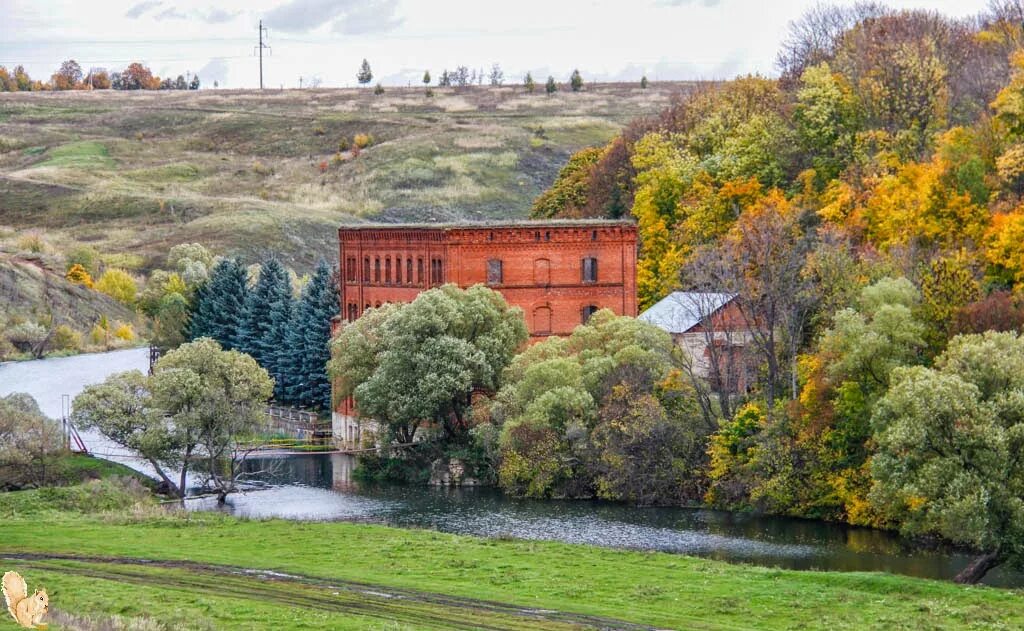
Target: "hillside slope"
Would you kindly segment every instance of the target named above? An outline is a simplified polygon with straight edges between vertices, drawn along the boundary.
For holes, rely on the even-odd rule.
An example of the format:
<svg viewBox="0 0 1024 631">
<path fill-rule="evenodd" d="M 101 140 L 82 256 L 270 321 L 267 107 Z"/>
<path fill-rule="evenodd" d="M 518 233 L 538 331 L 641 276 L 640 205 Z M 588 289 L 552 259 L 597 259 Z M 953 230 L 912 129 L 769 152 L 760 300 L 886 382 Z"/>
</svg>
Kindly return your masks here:
<svg viewBox="0 0 1024 631">
<path fill-rule="evenodd" d="M 171 245 L 198 240 L 220 253 L 237 254 L 251 261 L 277 252 L 290 264 L 302 269 L 335 251 L 334 229 L 341 223 L 366 220 L 421 221 L 525 217 L 535 196 L 546 189 L 573 150 L 608 142 L 627 121 L 662 110 L 687 84 L 662 83 L 643 90 L 633 85 L 589 85 L 582 93 L 525 94 L 521 87 L 438 89 L 428 98 L 422 89 L 391 89 L 379 97 L 366 89 L 286 91 L 112 92 L 17 93 L 0 95 L 0 225 L 44 230 L 54 243 L 87 242 L 104 251 L 141 253 L 147 267 L 156 265 Z M 358 134 L 371 134 L 375 142 L 356 156 L 338 147 Z"/>
</svg>

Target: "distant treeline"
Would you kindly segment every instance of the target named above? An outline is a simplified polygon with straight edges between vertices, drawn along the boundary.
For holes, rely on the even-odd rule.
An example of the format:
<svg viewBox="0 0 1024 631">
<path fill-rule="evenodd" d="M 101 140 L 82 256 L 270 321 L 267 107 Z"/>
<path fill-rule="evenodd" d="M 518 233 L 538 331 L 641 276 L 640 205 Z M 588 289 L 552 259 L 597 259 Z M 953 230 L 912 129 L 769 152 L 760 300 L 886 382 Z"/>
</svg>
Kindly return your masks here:
<svg viewBox="0 0 1024 631">
<path fill-rule="evenodd" d="M 0 92 L 86 90 L 103 90 L 107 89 L 124 90 L 198 90 L 201 84 L 199 75 L 187 77 L 179 74 L 176 78 L 167 77 L 162 79 L 154 74 L 151 69 L 139 62 L 134 62 L 121 71 L 109 71 L 104 68 L 93 67 L 86 74 L 79 63 L 72 59 L 63 62 L 57 71 L 53 73 L 48 81 L 32 79 L 21 64 L 9 71 L 5 66 L 0 66 Z"/>
</svg>

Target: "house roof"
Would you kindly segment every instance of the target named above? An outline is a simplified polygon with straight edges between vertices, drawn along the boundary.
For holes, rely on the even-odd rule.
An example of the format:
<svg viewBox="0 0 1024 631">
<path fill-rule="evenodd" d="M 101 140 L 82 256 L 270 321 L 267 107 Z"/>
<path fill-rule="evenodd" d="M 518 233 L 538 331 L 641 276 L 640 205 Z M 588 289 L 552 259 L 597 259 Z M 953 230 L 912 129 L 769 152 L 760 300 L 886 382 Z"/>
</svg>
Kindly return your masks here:
<svg viewBox="0 0 1024 631">
<path fill-rule="evenodd" d="M 635 222 L 628 219 L 612 219 L 585 218 L 579 219 L 513 220 L 478 221 L 448 222 L 431 223 L 427 222 L 413 223 L 385 223 L 375 222 L 344 224 L 339 228 L 344 231 L 359 230 L 415 229 L 450 230 L 492 228 L 535 228 L 548 227 L 553 228 L 576 227 L 589 228 L 605 226 L 636 226 Z"/>
<path fill-rule="evenodd" d="M 737 294 L 725 293 L 697 292 L 688 292 L 678 291 L 670 294 L 640 314 L 638 318 L 665 330 L 670 333 L 685 333 L 693 328 L 706 318 L 713 314 L 733 300 Z"/>
</svg>

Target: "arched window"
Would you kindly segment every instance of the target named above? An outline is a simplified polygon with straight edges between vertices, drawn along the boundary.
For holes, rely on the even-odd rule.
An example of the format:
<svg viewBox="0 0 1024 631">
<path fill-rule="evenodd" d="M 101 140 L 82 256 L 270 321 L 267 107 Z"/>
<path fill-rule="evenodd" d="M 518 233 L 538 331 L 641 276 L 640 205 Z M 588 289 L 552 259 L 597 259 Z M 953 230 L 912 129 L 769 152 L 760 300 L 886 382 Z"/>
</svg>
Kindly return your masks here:
<svg viewBox="0 0 1024 631">
<path fill-rule="evenodd" d="M 406 281 L 409 285 L 413 283 L 413 263 L 412 258 L 406 258 Z"/>
<path fill-rule="evenodd" d="M 369 283 L 371 280 L 371 271 L 370 257 L 366 256 L 364 259 L 363 273 L 361 281 L 364 283 Z"/>
<path fill-rule="evenodd" d="M 402 260 L 400 257 L 396 257 L 395 264 L 395 284 L 402 284 Z"/>
<path fill-rule="evenodd" d="M 422 257 L 419 257 L 417 261 L 417 283 L 423 286 L 424 282 L 424 261 Z"/>
<path fill-rule="evenodd" d="M 357 304 L 351 303 L 348 306 L 348 321 L 355 321 L 358 317 L 358 309 Z"/>
<path fill-rule="evenodd" d="M 389 256 L 385 258 L 385 284 L 391 284 L 392 275 L 391 274 L 391 259 Z"/>
<path fill-rule="evenodd" d="M 374 280 L 375 283 L 380 284 L 381 282 L 381 261 L 379 257 L 375 257 L 375 261 Z"/>
<path fill-rule="evenodd" d="M 581 319 L 582 323 L 586 324 L 592 315 L 598 311 L 599 307 L 595 305 L 587 305 L 582 308 L 582 317 Z"/>
<path fill-rule="evenodd" d="M 357 270 L 356 269 L 356 257 L 348 257 L 346 264 L 346 278 L 348 282 L 355 282 Z"/>
</svg>

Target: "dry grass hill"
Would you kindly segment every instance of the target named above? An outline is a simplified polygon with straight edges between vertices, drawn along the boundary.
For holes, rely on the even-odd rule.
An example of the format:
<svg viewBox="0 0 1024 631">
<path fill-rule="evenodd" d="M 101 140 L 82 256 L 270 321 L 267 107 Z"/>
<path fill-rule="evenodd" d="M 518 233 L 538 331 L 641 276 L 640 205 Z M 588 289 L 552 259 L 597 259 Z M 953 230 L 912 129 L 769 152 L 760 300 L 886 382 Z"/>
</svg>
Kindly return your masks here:
<svg viewBox="0 0 1024 631">
<path fill-rule="evenodd" d="M 166 250 L 176 243 L 198 241 L 218 252 L 254 260 L 274 251 L 300 270 L 335 251 L 334 229 L 341 223 L 363 221 L 427 221 L 525 217 L 534 198 L 550 183 L 573 150 L 606 142 L 630 119 L 658 112 L 688 84 L 656 83 L 644 90 L 633 84 L 588 85 L 582 93 L 526 94 L 520 86 L 435 89 L 432 98 L 417 88 L 390 88 L 381 96 L 368 89 L 264 91 L 0 93 L 0 225 L 16 230 L 38 229 L 61 250 L 85 242 L 104 252 L 138 254 L 141 269 L 159 265 Z M 346 147 L 358 133 L 372 136 L 374 142 L 357 154 Z"/>
</svg>

